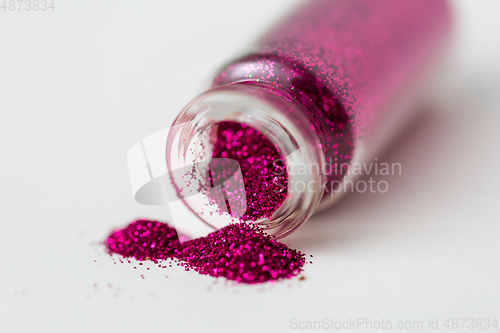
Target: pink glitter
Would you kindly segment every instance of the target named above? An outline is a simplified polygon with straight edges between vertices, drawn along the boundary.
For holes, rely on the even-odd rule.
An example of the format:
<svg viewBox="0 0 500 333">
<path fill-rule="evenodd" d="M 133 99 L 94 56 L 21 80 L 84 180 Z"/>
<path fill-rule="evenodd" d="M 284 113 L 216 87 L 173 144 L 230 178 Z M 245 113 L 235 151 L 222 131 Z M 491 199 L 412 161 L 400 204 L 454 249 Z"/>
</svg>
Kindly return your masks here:
<svg viewBox="0 0 500 333">
<path fill-rule="evenodd" d="M 166 224 L 154 221 L 143 220 L 139 220 L 129 224 L 126 228 L 115 231 L 107 238 L 106 245 L 110 252 L 119 254 L 125 257 L 133 257 L 140 261 L 150 259 L 156 262 L 160 259 L 170 258 L 177 251 L 180 244 L 176 230 Z"/>
<path fill-rule="evenodd" d="M 185 267 L 190 268 L 200 273 L 217 277 L 222 276 L 228 279 L 246 283 L 256 283 L 279 279 L 292 277 L 300 273 L 305 262 L 304 255 L 298 251 L 294 250 L 264 234 L 262 230 L 255 225 L 243 223 L 229 225 L 204 237 L 187 242 L 177 257 L 185 262 Z"/>
<path fill-rule="evenodd" d="M 310 146 L 335 169 L 322 172 L 327 183 L 340 184 L 349 166 L 360 152 L 367 151 L 367 156 L 359 155 L 363 159 L 373 156 L 397 126 L 401 125 L 400 104 L 414 98 L 414 86 L 430 67 L 449 34 L 450 16 L 445 1 L 437 0 L 314 0 L 306 3 L 264 36 L 247 54 L 225 66 L 215 78 L 211 86 L 223 90 L 230 85 L 241 87 L 257 87 L 301 107 L 291 109 L 295 116 L 286 116 L 299 122 L 298 112 L 306 114 L 308 127 L 318 135 L 319 143 L 311 139 Z M 179 242 L 175 229 L 158 222 L 140 220 L 111 234 L 106 242 L 108 251 L 141 260 L 177 259 L 188 270 L 245 283 L 256 283 L 295 276 L 301 271 L 305 261 L 303 254 L 274 240 L 255 225 L 242 223 L 229 225 L 204 237 L 183 243 Z M 225 162 L 236 159 L 242 172 L 246 206 L 242 220 L 256 221 L 262 218 L 270 218 L 287 196 L 288 175 L 272 169 L 275 160 L 282 159 L 281 152 L 259 131 L 246 125 L 234 122 L 229 117 L 213 126 L 216 130 L 213 154 L 215 161 L 210 167 L 224 171 Z M 227 205 L 232 196 L 242 195 L 241 191 L 225 191 L 225 197 L 214 199 L 220 208 L 226 208 L 231 215 L 244 208 Z M 335 186 L 324 186 L 323 202 L 336 191 Z M 211 178 L 211 188 L 221 183 L 216 173 Z M 309 215 L 308 208 L 316 206 L 302 207 Z"/>
<path fill-rule="evenodd" d="M 287 195 L 287 184 L 288 176 L 285 170 L 277 170 L 281 167 L 277 161 L 284 159 L 275 145 L 268 140 L 262 133 L 253 128 L 241 123 L 227 121 L 217 123 L 216 132 L 216 140 L 214 144 L 213 157 L 219 159 L 212 162 L 223 163 L 220 159 L 228 158 L 238 162 L 241 169 L 246 197 L 245 214 L 239 218 L 243 221 L 256 221 L 262 218 L 271 218 L 272 214 L 280 207 Z M 239 195 L 239 192 L 233 193 L 225 190 L 226 196 Z M 231 207 L 227 206 L 229 213 L 241 207 Z M 238 204 L 241 200 L 232 200 Z M 213 183 L 219 180 L 213 178 Z M 224 167 L 219 164 L 218 168 Z"/>
<path fill-rule="evenodd" d="M 230 280 L 251 284 L 292 277 L 300 273 L 306 261 L 304 255 L 300 252 L 290 248 L 266 235 L 260 228 L 255 225 L 243 223 L 231 224 L 204 237 L 196 239 L 183 243 L 179 242 L 176 230 L 164 223 L 153 221 L 139 220 L 132 223 L 125 228 L 114 232 L 107 238 L 106 246 L 109 253 L 116 253 L 126 257 L 133 257 L 140 261 L 150 259 L 157 263 L 159 259 L 178 259 L 187 270 L 191 269 L 201 274 L 217 277 L 224 277 Z"/>
</svg>

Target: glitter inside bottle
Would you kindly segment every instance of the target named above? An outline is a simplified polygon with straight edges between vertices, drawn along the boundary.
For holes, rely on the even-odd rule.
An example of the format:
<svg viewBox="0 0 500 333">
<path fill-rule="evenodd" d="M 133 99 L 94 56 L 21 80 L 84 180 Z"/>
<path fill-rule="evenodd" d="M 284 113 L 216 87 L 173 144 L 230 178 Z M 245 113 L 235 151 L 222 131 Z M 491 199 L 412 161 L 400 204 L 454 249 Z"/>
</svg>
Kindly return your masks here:
<svg viewBox="0 0 500 333">
<path fill-rule="evenodd" d="M 179 176 L 172 176 L 172 180 L 185 204 L 204 221 L 215 227 L 234 221 L 249 221 L 258 224 L 271 234 L 282 237 L 294 231 L 316 211 L 333 204 L 342 196 L 345 182 L 356 177 L 347 170 L 354 163 L 369 162 L 410 118 L 411 105 L 418 99 L 423 84 L 439 59 L 450 32 L 450 12 L 443 0 L 315 0 L 303 4 L 255 44 L 247 54 L 227 64 L 215 75 L 211 88 L 191 101 L 181 112 L 175 121 L 167 141 L 167 163 L 169 170 L 187 169 L 191 170 Z"/>
</svg>

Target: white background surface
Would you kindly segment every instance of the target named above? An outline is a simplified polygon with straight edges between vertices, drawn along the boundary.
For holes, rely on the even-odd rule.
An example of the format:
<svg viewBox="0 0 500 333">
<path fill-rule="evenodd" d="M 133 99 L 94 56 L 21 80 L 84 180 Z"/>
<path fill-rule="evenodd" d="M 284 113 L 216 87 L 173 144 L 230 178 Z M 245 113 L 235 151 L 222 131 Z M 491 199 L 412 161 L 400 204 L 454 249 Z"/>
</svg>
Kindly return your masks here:
<svg viewBox="0 0 500 333">
<path fill-rule="evenodd" d="M 195 2 L 67 1 L 55 0 L 55 12 L 0 12 L 0 219 L 0 332 L 57 332 L 80 331 L 193 332 L 222 331 L 233 332 L 289 331 L 291 318 L 304 321 L 331 318 L 337 320 L 364 318 L 373 321 L 424 321 L 439 319 L 440 328 L 447 318 L 498 318 L 500 326 L 500 154 L 500 30 L 498 1 L 453 1 L 457 16 L 457 35 L 449 77 L 423 115 L 380 160 L 402 163 L 402 175 L 387 178 L 390 188 L 386 194 L 352 194 L 328 211 L 312 218 L 302 229 L 284 241 L 289 245 L 314 256 L 314 264 L 305 266 L 304 281 L 293 280 L 257 286 L 235 285 L 180 269 L 159 269 L 153 265 L 117 264 L 98 247 L 89 243 L 103 240 L 109 231 L 138 217 L 163 218 L 163 208 L 138 205 L 132 198 L 127 172 L 126 152 L 136 141 L 169 125 L 178 111 L 200 91 L 202 82 L 222 63 L 237 54 L 271 24 L 292 3 L 288 1 L 215 1 Z"/>
</svg>

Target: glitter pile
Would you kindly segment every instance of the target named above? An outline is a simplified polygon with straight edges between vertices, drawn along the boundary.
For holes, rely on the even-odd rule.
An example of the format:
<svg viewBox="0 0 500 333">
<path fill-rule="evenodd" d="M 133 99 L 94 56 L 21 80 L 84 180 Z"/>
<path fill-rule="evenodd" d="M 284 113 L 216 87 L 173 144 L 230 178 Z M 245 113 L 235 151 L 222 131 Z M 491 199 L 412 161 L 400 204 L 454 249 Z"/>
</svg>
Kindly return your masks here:
<svg viewBox="0 0 500 333">
<path fill-rule="evenodd" d="M 177 257 L 185 262 L 187 268 L 191 268 L 199 273 L 217 277 L 222 276 L 228 279 L 246 283 L 255 283 L 282 278 L 289 278 L 299 273 L 305 261 L 303 254 L 296 250 L 291 249 L 268 236 L 258 227 L 251 224 L 239 223 L 229 225 L 204 237 L 187 242 Z"/>
<path fill-rule="evenodd" d="M 115 231 L 107 238 L 106 246 L 110 253 L 116 253 L 125 257 L 133 257 L 139 261 L 150 259 L 156 262 L 160 259 L 166 259 L 172 257 L 174 253 L 179 250 L 180 242 L 176 230 L 167 224 L 154 221 L 141 220 L 130 223 L 126 228 Z"/>
<path fill-rule="evenodd" d="M 245 124 L 231 121 L 218 122 L 216 128 L 216 139 L 214 144 L 212 157 L 217 159 L 220 164 L 222 159 L 230 159 L 238 162 L 242 173 L 246 198 L 246 202 L 240 199 L 230 200 L 232 196 L 240 195 L 240 191 L 225 191 L 227 197 L 222 200 L 215 196 L 212 198 L 215 203 L 227 209 L 234 218 L 233 212 L 238 211 L 242 208 L 246 210 L 239 220 L 244 221 L 256 221 L 262 218 L 270 218 L 276 210 L 280 207 L 287 195 L 288 175 L 283 165 L 284 160 L 278 148 L 259 131 Z M 211 183 L 218 183 L 220 179 L 212 179 Z M 224 169 L 224 165 L 219 165 L 218 169 Z M 227 202 L 231 202 L 233 206 L 229 206 Z M 238 205 L 245 205 L 239 208 Z"/>
<path fill-rule="evenodd" d="M 204 237 L 181 243 L 178 238 L 176 230 L 166 224 L 154 221 L 139 220 L 132 223 L 124 229 L 115 231 L 107 238 L 106 246 L 109 253 L 116 253 L 126 257 L 133 257 L 139 261 L 150 259 L 156 263 L 160 260 L 169 258 L 177 260 L 188 270 L 192 269 L 198 273 L 215 277 L 222 277 L 239 282 L 252 284 L 292 277 L 300 273 L 305 262 L 304 255 L 299 251 L 292 249 L 268 236 L 257 226 L 244 223 L 231 224 Z"/>
</svg>

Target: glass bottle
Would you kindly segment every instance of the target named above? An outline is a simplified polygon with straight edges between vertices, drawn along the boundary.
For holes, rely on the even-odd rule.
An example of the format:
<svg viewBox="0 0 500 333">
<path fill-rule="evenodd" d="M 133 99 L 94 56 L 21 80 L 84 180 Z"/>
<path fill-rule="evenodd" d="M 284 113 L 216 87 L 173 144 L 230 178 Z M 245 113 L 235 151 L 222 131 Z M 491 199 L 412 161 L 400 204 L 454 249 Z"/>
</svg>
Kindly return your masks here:
<svg viewBox="0 0 500 333">
<path fill-rule="evenodd" d="M 235 219 L 234 213 L 207 213 L 206 208 L 211 202 L 204 195 L 191 195 L 194 188 L 210 188 L 208 172 L 213 154 L 213 130 L 222 122 L 242 123 L 261 132 L 282 154 L 288 178 L 286 198 L 271 216 L 254 221 L 275 237 L 283 237 L 294 231 L 314 213 L 332 205 L 343 195 L 356 177 L 348 169 L 355 163 L 369 163 L 407 123 L 428 79 L 441 59 L 446 42 L 449 38 L 451 22 L 449 8 L 444 0 L 315 0 L 304 3 L 261 38 L 245 55 L 224 65 L 214 77 L 210 89 L 193 99 L 178 115 L 167 139 L 167 165 L 169 170 L 191 169 L 190 177 L 197 180 L 187 186 L 186 175 L 172 176 L 172 180 L 185 204 L 204 221 L 217 228 Z"/>
</svg>

